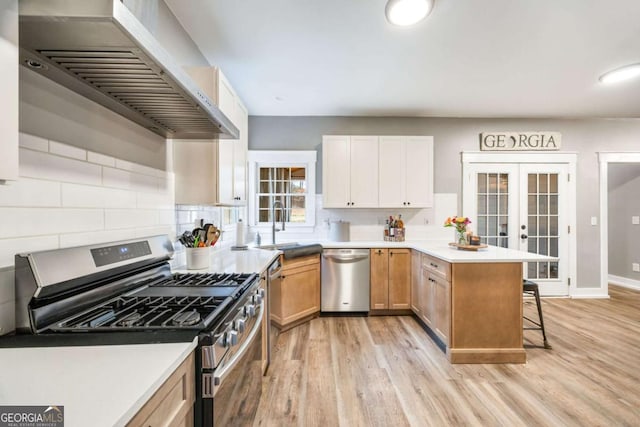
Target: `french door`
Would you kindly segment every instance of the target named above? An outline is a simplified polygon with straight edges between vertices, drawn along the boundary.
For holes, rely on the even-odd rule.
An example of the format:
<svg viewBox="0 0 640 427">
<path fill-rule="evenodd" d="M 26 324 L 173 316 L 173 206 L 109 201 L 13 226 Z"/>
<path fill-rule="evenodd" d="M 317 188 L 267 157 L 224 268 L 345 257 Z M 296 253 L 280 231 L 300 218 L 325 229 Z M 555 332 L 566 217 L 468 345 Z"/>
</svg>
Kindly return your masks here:
<svg viewBox="0 0 640 427">
<path fill-rule="evenodd" d="M 464 201 L 465 214 L 471 217 L 474 232 L 481 237 L 483 243 L 556 257 L 559 261 L 549 262 L 533 262 L 525 263 L 524 270 L 525 277 L 539 284 L 542 295 L 564 296 L 569 294 L 568 281 L 571 261 L 569 257 L 569 203 L 568 190 L 569 165 L 564 163 L 552 164 L 522 163 L 472 163 L 465 166 Z"/>
</svg>

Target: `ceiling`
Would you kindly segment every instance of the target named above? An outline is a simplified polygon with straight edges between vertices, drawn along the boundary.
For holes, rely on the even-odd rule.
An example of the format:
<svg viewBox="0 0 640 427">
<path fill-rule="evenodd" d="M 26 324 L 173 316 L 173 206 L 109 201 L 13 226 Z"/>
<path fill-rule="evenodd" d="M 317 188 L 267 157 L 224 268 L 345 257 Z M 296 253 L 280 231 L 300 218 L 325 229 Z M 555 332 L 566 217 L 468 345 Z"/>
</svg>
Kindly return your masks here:
<svg viewBox="0 0 640 427">
<path fill-rule="evenodd" d="M 640 62 L 640 0 L 436 0 L 434 9 L 427 19 L 410 28 L 395 27 L 386 22 L 384 14 L 385 0 L 197 0 L 191 1 L 165 0 L 210 63 L 221 68 L 247 106 L 251 115 L 308 116 L 326 116 L 533 117 L 613 117 L 640 118 L 640 79 L 609 86 L 600 85 L 597 78 L 604 72 L 627 64 Z"/>
</svg>

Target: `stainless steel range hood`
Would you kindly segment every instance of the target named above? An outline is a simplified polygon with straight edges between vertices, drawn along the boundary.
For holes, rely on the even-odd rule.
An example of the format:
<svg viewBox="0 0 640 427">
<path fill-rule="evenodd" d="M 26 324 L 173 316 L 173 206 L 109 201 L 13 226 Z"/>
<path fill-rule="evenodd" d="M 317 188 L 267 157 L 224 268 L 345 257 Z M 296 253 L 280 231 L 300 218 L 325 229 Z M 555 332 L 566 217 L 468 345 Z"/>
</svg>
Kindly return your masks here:
<svg viewBox="0 0 640 427">
<path fill-rule="evenodd" d="M 170 56 L 151 34 L 119 0 L 21 0 L 19 4 L 20 12 L 20 58 L 21 64 L 108 108 L 164 137 L 186 139 L 239 138 L 239 131 L 232 123 Z"/>
</svg>

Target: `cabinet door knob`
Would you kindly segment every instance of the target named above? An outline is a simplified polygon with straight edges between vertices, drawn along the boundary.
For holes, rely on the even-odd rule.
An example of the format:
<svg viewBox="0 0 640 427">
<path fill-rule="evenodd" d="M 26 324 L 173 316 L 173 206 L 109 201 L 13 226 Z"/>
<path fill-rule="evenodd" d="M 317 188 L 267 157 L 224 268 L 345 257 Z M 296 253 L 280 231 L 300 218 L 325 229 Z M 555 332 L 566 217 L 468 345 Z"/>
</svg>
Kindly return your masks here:
<svg viewBox="0 0 640 427">
<path fill-rule="evenodd" d="M 410 205 L 410 202 L 407 202 L 407 205 Z"/>
</svg>

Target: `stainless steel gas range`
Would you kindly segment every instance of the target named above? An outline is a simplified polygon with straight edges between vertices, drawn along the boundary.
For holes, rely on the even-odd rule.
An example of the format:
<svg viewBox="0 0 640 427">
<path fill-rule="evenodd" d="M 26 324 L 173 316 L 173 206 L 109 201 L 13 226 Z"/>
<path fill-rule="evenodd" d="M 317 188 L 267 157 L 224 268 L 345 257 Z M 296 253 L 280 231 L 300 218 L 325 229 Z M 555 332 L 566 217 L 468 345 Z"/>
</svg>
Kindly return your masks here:
<svg viewBox="0 0 640 427">
<path fill-rule="evenodd" d="M 259 276 L 253 273 L 236 274 L 172 273 L 169 262 L 173 254 L 173 247 L 167 235 L 132 240 L 16 255 L 16 319 L 17 335 L 12 337 L 13 345 L 35 346 L 96 345 L 192 341 L 197 336 L 196 363 L 196 402 L 194 410 L 196 425 L 219 426 L 248 421 L 254 416 L 260 392 L 262 352 L 262 322 L 265 310 Z"/>
</svg>

